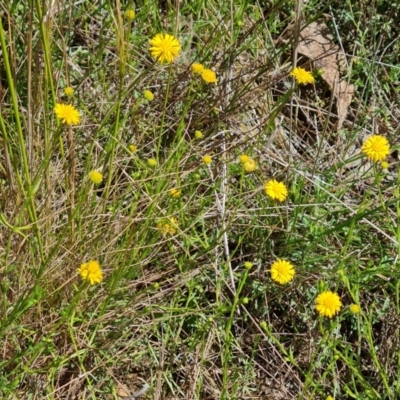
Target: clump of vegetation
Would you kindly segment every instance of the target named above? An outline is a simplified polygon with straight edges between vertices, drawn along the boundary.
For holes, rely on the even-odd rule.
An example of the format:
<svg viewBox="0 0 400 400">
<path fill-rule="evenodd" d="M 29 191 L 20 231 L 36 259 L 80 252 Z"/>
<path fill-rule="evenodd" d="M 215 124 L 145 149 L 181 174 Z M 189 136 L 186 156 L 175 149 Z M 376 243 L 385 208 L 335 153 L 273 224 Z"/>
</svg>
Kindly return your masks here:
<svg viewBox="0 0 400 400">
<path fill-rule="evenodd" d="M 1 135 L 0 284 L 1 399 L 41 399 L 87 398 L 96 399 L 150 398 L 159 399 L 396 399 L 400 394 L 399 363 L 399 262 L 400 221 L 397 127 L 400 116 L 398 93 L 396 86 L 398 45 L 391 40 L 389 21 L 398 21 L 398 7 L 381 1 L 367 6 L 331 2 L 328 7 L 312 1 L 302 6 L 291 1 L 229 3 L 217 0 L 169 3 L 137 2 L 128 6 L 106 0 L 44 4 L 22 1 L 2 6 L 0 22 L 0 129 Z M 324 63 L 331 53 L 316 55 L 318 45 L 305 53 L 305 27 L 316 29 L 307 44 L 320 42 L 337 52 L 337 65 Z M 370 29 L 363 30 L 354 22 L 364 18 Z"/>
</svg>

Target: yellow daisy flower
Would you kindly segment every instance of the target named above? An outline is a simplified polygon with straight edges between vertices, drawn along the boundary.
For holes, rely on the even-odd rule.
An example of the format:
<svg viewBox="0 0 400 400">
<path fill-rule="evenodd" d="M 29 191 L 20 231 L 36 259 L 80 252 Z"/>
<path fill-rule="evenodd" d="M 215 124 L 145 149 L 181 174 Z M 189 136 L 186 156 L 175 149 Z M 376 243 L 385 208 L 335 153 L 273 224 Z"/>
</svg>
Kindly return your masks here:
<svg viewBox="0 0 400 400">
<path fill-rule="evenodd" d="M 274 200 L 277 200 L 281 202 L 285 200 L 286 199 L 288 195 L 288 191 L 286 186 L 283 182 L 279 182 L 274 179 L 273 179 L 269 181 L 268 181 L 265 186 L 265 191 L 268 196 Z"/>
<path fill-rule="evenodd" d="M 93 285 L 97 283 L 101 283 L 103 279 L 103 275 L 102 270 L 99 263 L 97 261 L 91 260 L 90 262 L 84 263 L 78 268 L 78 272 L 82 278 L 82 279 L 87 280 L 89 281 L 91 285 Z"/>
<path fill-rule="evenodd" d="M 327 396 L 326 400 L 333 400 L 335 399 L 331 396 Z"/>
<path fill-rule="evenodd" d="M 156 59 L 160 63 L 166 63 L 171 64 L 174 60 L 179 54 L 181 47 L 179 40 L 173 36 L 168 34 L 158 34 L 153 37 L 149 42 L 150 46 L 150 53 L 152 57 Z"/>
<path fill-rule="evenodd" d="M 389 162 L 385 161 L 381 161 L 381 165 L 382 169 L 388 169 L 389 167 Z"/>
<path fill-rule="evenodd" d="M 202 73 L 205 69 L 205 68 L 202 64 L 198 63 L 194 63 L 191 65 L 191 69 L 193 73 L 198 74 L 202 74 Z"/>
<path fill-rule="evenodd" d="M 364 143 L 362 147 L 362 152 L 366 155 L 368 159 L 370 159 L 375 162 L 384 160 L 390 153 L 390 146 L 388 140 L 384 136 L 378 135 L 373 135 L 367 139 Z"/>
<path fill-rule="evenodd" d="M 311 72 L 307 71 L 304 69 L 300 67 L 295 67 L 290 74 L 292 76 L 295 78 L 298 84 L 305 84 L 314 83 L 315 79 Z"/>
<path fill-rule="evenodd" d="M 252 262 L 245 262 L 244 265 L 245 269 L 249 270 L 250 269 L 252 268 L 253 264 Z"/>
<path fill-rule="evenodd" d="M 243 164 L 244 164 L 250 160 L 250 157 L 244 154 L 239 156 L 239 161 Z"/>
<path fill-rule="evenodd" d="M 64 92 L 67 97 L 71 97 L 73 95 L 74 91 L 72 87 L 68 86 L 64 89 Z"/>
<path fill-rule="evenodd" d="M 78 111 L 73 105 L 67 104 L 56 103 L 55 108 L 54 106 L 54 111 L 57 118 L 62 120 L 62 122 L 68 125 L 78 125 L 80 122 L 80 115 Z"/>
<path fill-rule="evenodd" d="M 170 192 L 171 197 L 175 198 L 179 198 L 181 195 L 181 191 L 178 189 L 171 189 Z"/>
<path fill-rule="evenodd" d="M 143 94 L 146 100 L 151 101 L 154 99 L 154 94 L 149 90 L 144 90 Z"/>
<path fill-rule="evenodd" d="M 175 234 L 178 226 L 178 221 L 173 217 L 169 217 L 168 219 L 164 221 L 160 221 L 157 225 L 157 229 L 161 231 L 164 236 L 169 235 L 167 234 L 173 235 Z"/>
<path fill-rule="evenodd" d="M 130 146 L 128 147 L 131 152 L 134 153 L 137 151 L 137 146 L 133 144 L 130 144 L 132 145 L 128 145 Z"/>
<path fill-rule="evenodd" d="M 89 177 L 92 182 L 96 184 L 100 184 L 102 182 L 103 178 L 103 175 L 98 171 L 94 170 L 89 173 Z"/>
<path fill-rule="evenodd" d="M 203 133 L 201 131 L 197 130 L 195 132 L 195 137 L 196 139 L 200 139 L 203 138 Z"/>
<path fill-rule="evenodd" d="M 207 83 L 215 83 L 217 82 L 217 78 L 215 72 L 210 69 L 205 69 L 201 72 L 201 76 L 203 80 Z"/>
<path fill-rule="evenodd" d="M 356 314 L 360 312 L 360 307 L 356 304 L 351 304 L 349 307 L 349 308 L 351 312 L 351 313 Z"/>
<path fill-rule="evenodd" d="M 284 284 L 290 282 L 293 278 L 295 274 L 295 270 L 293 266 L 289 261 L 278 259 L 278 260 L 274 262 L 271 266 L 271 278 L 275 281 L 281 284 Z"/>
<path fill-rule="evenodd" d="M 151 158 L 147 160 L 147 164 L 151 167 L 153 167 L 157 166 L 157 161 L 153 158 Z"/>
<path fill-rule="evenodd" d="M 209 155 L 205 155 L 203 158 L 203 162 L 207 165 L 211 164 L 212 162 L 212 157 Z"/>
<path fill-rule="evenodd" d="M 130 20 L 133 20 L 134 19 L 136 15 L 134 10 L 132 9 L 127 9 L 125 13 L 125 17 Z"/>
<path fill-rule="evenodd" d="M 340 298 L 337 293 L 330 291 L 325 291 L 318 295 L 316 299 L 316 309 L 321 316 L 325 316 L 331 318 L 340 311 L 342 304 Z"/>
<path fill-rule="evenodd" d="M 251 158 L 249 158 L 249 160 L 247 162 L 243 163 L 243 167 L 245 171 L 249 173 L 255 171 L 257 169 L 257 165 L 255 161 Z"/>
</svg>

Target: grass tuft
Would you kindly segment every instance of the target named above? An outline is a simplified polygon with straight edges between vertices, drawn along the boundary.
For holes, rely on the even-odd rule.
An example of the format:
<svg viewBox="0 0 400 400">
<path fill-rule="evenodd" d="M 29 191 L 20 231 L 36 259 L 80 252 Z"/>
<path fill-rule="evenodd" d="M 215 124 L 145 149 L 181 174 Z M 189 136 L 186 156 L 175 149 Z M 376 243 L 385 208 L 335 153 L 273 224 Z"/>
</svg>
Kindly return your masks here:
<svg viewBox="0 0 400 400">
<path fill-rule="evenodd" d="M 23 1 L 2 5 L 0 19 L 0 205 L 0 343 L 4 353 L 0 361 L 0 397 L 6 399 L 125 399 L 132 395 L 150 399 L 396 399 L 400 397 L 399 305 L 400 177 L 398 170 L 399 74 L 399 41 L 394 40 L 400 6 L 379 0 L 370 4 L 332 1 L 326 4 L 314 1 L 236 2 L 211 1 L 122 3 L 107 1 L 42 3 Z M 302 31 L 314 21 L 326 26 L 327 34 L 316 39 L 331 42 L 343 62 L 335 77 L 354 86 L 348 108 L 343 106 L 343 94 L 330 84 L 320 63 L 328 54 L 315 59 L 301 53 Z"/>
</svg>

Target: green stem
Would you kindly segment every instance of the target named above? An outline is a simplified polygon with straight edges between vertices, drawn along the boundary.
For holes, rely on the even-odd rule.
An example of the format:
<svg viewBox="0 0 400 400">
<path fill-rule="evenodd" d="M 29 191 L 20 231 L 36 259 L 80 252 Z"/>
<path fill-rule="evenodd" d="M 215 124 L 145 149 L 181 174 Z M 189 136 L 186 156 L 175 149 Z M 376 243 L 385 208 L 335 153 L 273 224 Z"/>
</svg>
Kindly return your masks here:
<svg viewBox="0 0 400 400">
<path fill-rule="evenodd" d="M 242 277 L 235 295 L 231 309 L 230 315 L 226 324 L 225 331 L 225 347 L 223 363 L 223 384 L 221 396 L 221 400 L 228 398 L 227 396 L 228 374 L 229 365 L 230 357 L 230 353 L 232 338 L 231 329 L 233 324 L 235 311 L 236 311 L 239 301 L 239 297 L 248 277 L 249 272 L 250 271 L 246 269 Z"/>
<path fill-rule="evenodd" d="M 160 131 L 157 149 L 156 148 L 157 160 L 159 157 L 159 151 L 161 146 L 161 142 L 163 135 L 164 122 L 166 113 L 170 90 L 171 81 L 172 73 L 172 64 L 169 68 L 167 86 L 164 101 L 164 105 L 161 120 Z"/>
</svg>

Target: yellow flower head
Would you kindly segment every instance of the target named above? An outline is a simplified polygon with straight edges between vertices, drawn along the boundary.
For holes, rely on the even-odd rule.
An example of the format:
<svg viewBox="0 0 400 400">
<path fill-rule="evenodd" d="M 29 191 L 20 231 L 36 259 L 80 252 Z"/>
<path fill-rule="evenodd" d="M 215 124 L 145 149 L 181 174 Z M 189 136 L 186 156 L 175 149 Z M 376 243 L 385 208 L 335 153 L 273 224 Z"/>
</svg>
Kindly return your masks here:
<svg viewBox="0 0 400 400">
<path fill-rule="evenodd" d="M 211 164 L 212 162 L 212 157 L 210 155 L 207 155 L 203 156 L 203 162 L 207 165 Z"/>
<path fill-rule="evenodd" d="M 247 162 L 243 163 L 243 167 L 245 171 L 249 173 L 255 171 L 257 169 L 257 165 L 255 161 L 251 158 L 249 158 L 249 160 Z"/>
<path fill-rule="evenodd" d="M 146 100 L 151 101 L 154 99 L 154 94 L 149 90 L 144 90 L 143 94 Z"/>
<path fill-rule="evenodd" d="M 203 133 L 201 131 L 197 130 L 195 132 L 195 137 L 196 139 L 200 139 L 203 138 Z"/>
<path fill-rule="evenodd" d="M 389 162 L 388 162 L 384 160 L 385 161 L 381 161 L 381 165 L 382 169 L 388 169 L 389 167 Z"/>
<path fill-rule="evenodd" d="M 342 304 L 340 298 L 337 293 L 330 291 L 325 291 L 318 295 L 316 299 L 316 309 L 321 316 L 325 316 L 331 318 L 340 311 Z"/>
<path fill-rule="evenodd" d="M 217 82 L 217 78 L 215 72 L 210 69 L 205 69 L 201 72 L 201 76 L 203 80 L 207 83 L 215 83 Z"/>
<path fill-rule="evenodd" d="M 351 313 L 356 314 L 360 312 L 360 307 L 356 304 L 351 304 L 349 307 L 349 308 L 351 312 Z"/>
<path fill-rule="evenodd" d="M 239 156 L 239 161 L 243 164 L 244 164 L 250 160 L 250 157 L 244 154 Z"/>
<path fill-rule="evenodd" d="M 252 268 L 253 264 L 252 262 L 245 262 L 244 265 L 245 269 L 249 270 L 250 269 Z"/>
<path fill-rule="evenodd" d="M 326 400 L 333 400 L 335 399 L 331 396 L 327 396 Z"/>
<path fill-rule="evenodd" d="M 100 184 L 102 182 L 103 178 L 103 175 L 98 171 L 94 170 L 89 173 L 89 177 L 92 182 L 96 184 Z"/>
<path fill-rule="evenodd" d="M 166 63 L 171 64 L 174 60 L 179 54 L 181 47 L 179 40 L 173 36 L 168 34 L 156 34 L 149 42 L 150 46 L 150 53 L 152 57 L 156 59 L 160 63 Z"/>
<path fill-rule="evenodd" d="M 390 153 L 390 146 L 388 140 L 384 136 L 378 135 L 373 135 L 367 139 L 364 143 L 362 147 L 362 152 L 366 155 L 368 159 L 370 159 L 375 162 L 384 160 Z"/>
<path fill-rule="evenodd" d="M 179 198 L 181 195 L 181 191 L 178 189 L 171 189 L 170 192 L 171 197 L 175 198 Z"/>
<path fill-rule="evenodd" d="M 128 9 L 125 13 L 125 17 L 130 20 L 133 20 L 134 19 L 136 15 L 134 10 L 132 9 Z"/>
<path fill-rule="evenodd" d="M 198 63 L 194 63 L 191 65 L 191 69 L 193 73 L 198 74 L 202 74 L 202 73 L 205 69 L 205 68 L 202 64 Z"/>
<path fill-rule="evenodd" d="M 288 191 L 285 184 L 281 182 L 279 182 L 274 179 L 268 181 L 265 186 L 265 191 L 268 196 L 274 200 L 283 201 L 287 198 L 288 194 Z"/>
<path fill-rule="evenodd" d="M 157 225 L 157 229 L 161 231 L 164 236 L 169 235 L 167 234 L 173 235 L 175 234 L 178 226 L 178 221 L 173 217 L 169 217 L 168 219 L 164 221 L 160 221 Z"/>
<path fill-rule="evenodd" d="M 129 145 L 129 150 L 133 153 L 135 153 L 137 150 L 137 146 L 133 144 Z"/>
<path fill-rule="evenodd" d="M 73 95 L 74 91 L 72 87 L 68 86 L 64 89 L 64 92 L 67 97 L 71 97 Z"/>
<path fill-rule="evenodd" d="M 156 159 L 152 158 L 151 158 L 147 160 L 147 164 L 151 167 L 153 167 L 157 166 L 157 162 Z"/>
<path fill-rule="evenodd" d="M 82 264 L 78 269 L 78 273 L 81 275 L 82 279 L 87 280 L 89 281 L 91 285 L 93 285 L 97 283 L 101 283 L 103 279 L 103 275 L 102 270 L 99 263 L 96 261 L 92 260 L 90 261 Z"/>
<path fill-rule="evenodd" d="M 271 266 L 271 278 L 275 281 L 281 284 L 284 284 L 290 282 L 293 278 L 295 274 L 295 270 L 292 264 L 289 262 L 285 260 L 278 259 L 278 260 L 274 262 Z"/>
<path fill-rule="evenodd" d="M 54 106 L 54 111 L 57 118 L 62 120 L 62 122 L 68 125 L 78 125 L 80 121 L 80 115 L 78 111 L 73 105 L 67 104 L 56 103 L 55 108 Z"/>
<path fill-rule="evenodd" d="M 312 74 L 304 69 L 300 67 L 295 67 L 290 74 L 292 76 L 295 78 L 298 84 L 305 84 L 314 83 L 315 80 Z"/>
</svg>

